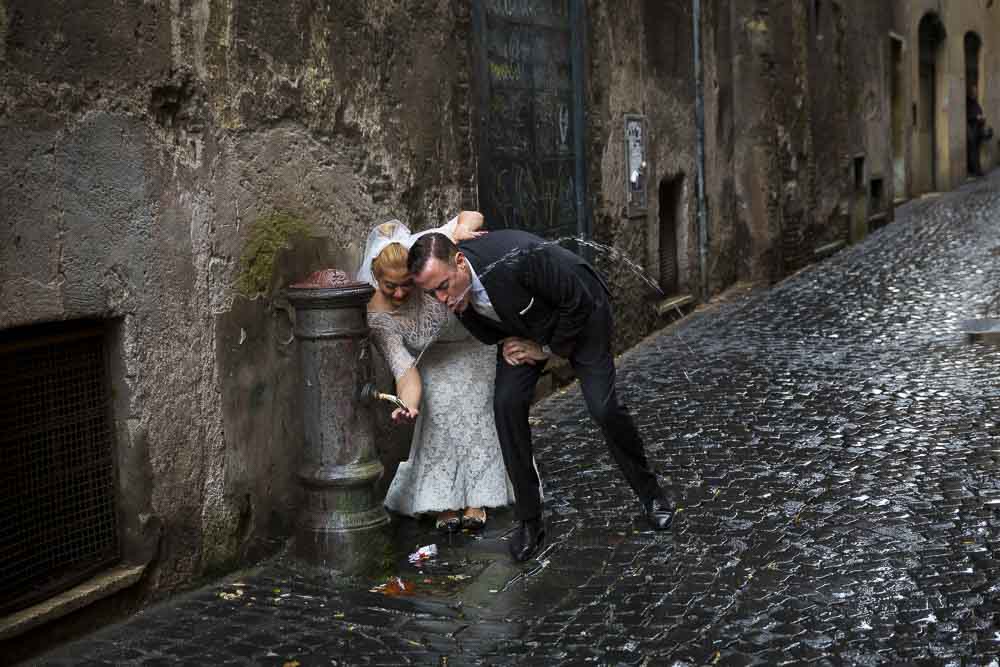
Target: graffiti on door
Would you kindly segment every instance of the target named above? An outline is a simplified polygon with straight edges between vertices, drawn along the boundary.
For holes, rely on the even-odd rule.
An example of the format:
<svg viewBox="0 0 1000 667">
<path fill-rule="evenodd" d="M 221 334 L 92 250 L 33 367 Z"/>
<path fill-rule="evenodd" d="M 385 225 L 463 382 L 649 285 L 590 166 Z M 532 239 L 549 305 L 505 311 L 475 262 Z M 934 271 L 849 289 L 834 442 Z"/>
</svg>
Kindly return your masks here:
<svg viewBox="0 0 1000 667">
<path fill-rule="evenodd" d="M 474 3 L 479 66 L 477 83 L 481 111 L 479 128 L 480 160 L 480 204 L 490 228 L 524 228 L 549 238 L 586 232 L 578 204 L 584 197 L 577 189 L 583 185 L 581 156 L 582 78 L 573 74 L 579 60 L 574 44 L 574 30 L 578 30 L 583 3 L 579 0 L 492 0 Z"/>
</svg>

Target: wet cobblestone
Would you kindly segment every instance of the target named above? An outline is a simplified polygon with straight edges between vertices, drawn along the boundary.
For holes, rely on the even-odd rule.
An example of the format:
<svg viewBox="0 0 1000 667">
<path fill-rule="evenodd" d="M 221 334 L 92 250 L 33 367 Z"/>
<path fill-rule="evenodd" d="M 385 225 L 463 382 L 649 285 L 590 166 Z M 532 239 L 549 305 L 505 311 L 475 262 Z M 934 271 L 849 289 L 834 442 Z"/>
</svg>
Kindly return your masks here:
<svg viewBox="0 0 1000 667">
<path fill-rule="evenodd" d="M 911 203 L 898 212 L 895 224 L 769 290 L 755 291 L 703 311 L 632 350 L 620 362 L 620 379 L 649 451 L 682 508 L 670 534 L 655 534 L 637 520 L 638 509 L 589 420 L 577 389 L 568 390 L 537 405 L 532 415 L 548 501 L 550 543 L 538 560 L 521 569 L 506 560 L 503 539 L 510 515 L 500 515 L 482 539 L 460 536 L 422 573 L 399 560 L 398 575 L 431 582 L 415 597 L 388 597 L 279 560 L 146 611 L 132 620 L 52 651 L 35 664 L 327 664 L 655 665 L 898 664 L 1000 664 L 1000 413 L 1000 347 L 967 341 L 958 330 L 959 320 L 983 315 L 1000 282 L 1000 177 L 994 176 L 947 195 Z M 410 527 L 400 542 L 434 541 L 426 526 Z"/>
</svg>

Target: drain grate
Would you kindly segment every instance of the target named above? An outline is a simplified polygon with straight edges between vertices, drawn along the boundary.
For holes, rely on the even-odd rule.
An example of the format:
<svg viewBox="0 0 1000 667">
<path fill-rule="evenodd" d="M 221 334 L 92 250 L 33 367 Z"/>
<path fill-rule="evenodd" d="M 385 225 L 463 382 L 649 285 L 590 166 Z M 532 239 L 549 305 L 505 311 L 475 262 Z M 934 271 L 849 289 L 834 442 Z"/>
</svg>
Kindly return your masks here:
<svg viewBox="0 0 1000 667">
<path fill-rule="evenodd" d="M 116 516 L 115 468 L 104 347 L 104 329 L 94 324 L 21 330 L 0 340 L 0 519 L 0 614 L 22 608 L 71 587 L 120 558 Z"/>
</svg>

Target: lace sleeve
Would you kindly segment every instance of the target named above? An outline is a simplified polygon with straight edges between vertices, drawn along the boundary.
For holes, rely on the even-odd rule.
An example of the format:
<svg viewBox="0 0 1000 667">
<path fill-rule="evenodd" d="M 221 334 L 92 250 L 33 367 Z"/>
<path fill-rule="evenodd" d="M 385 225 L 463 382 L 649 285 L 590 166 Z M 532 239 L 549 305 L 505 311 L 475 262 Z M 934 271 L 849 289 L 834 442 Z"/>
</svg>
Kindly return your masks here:
<svg viewBox="0 0 1000 667">
<path fill-rule="evenodd" d="M 369 313 L 367 318 L 372 338 L 378 350 L 386 360 L 395 379 L 399 380 L 406 371 L 414 365 L 414 358 L 405 346 L 402 333 L 396 325 L 392 316 L 387 313 Z"/>
<path fill-rule="evenodd" d="M 455 233 L 458 223 L 459 218 L 460 217 L 456 216 L 447 223 L 441 227 L 436 230 L 434 230 L 446 235 L 454 241 L 455 239 Z"/>
</svg>

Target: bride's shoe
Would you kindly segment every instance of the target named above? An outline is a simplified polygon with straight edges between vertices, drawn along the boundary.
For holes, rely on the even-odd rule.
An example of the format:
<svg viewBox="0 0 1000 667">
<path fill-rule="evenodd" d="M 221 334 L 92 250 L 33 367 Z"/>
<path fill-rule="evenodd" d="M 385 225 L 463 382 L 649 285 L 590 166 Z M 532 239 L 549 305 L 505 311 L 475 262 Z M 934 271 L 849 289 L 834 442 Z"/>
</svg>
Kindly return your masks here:
<svg viewBox="0 0 1000 667">
<path fill-rule="evenodd" d="M 437 518 L 435 525 L 435 528 L 440 531 L 455 532 L 460 528 L 462 522 L 455 511 L 448 510 L 440 513 Z"/>
<path fill-rule="evenodd" d="M 486 512 L 484 508 L 476 508 L 470 507 L 465 510 L 461 520 L 461 524 L 463 528 L 471 530 L 477 530 L 481 529 L 485 526 L 487 518 Z"/>
</svg>

